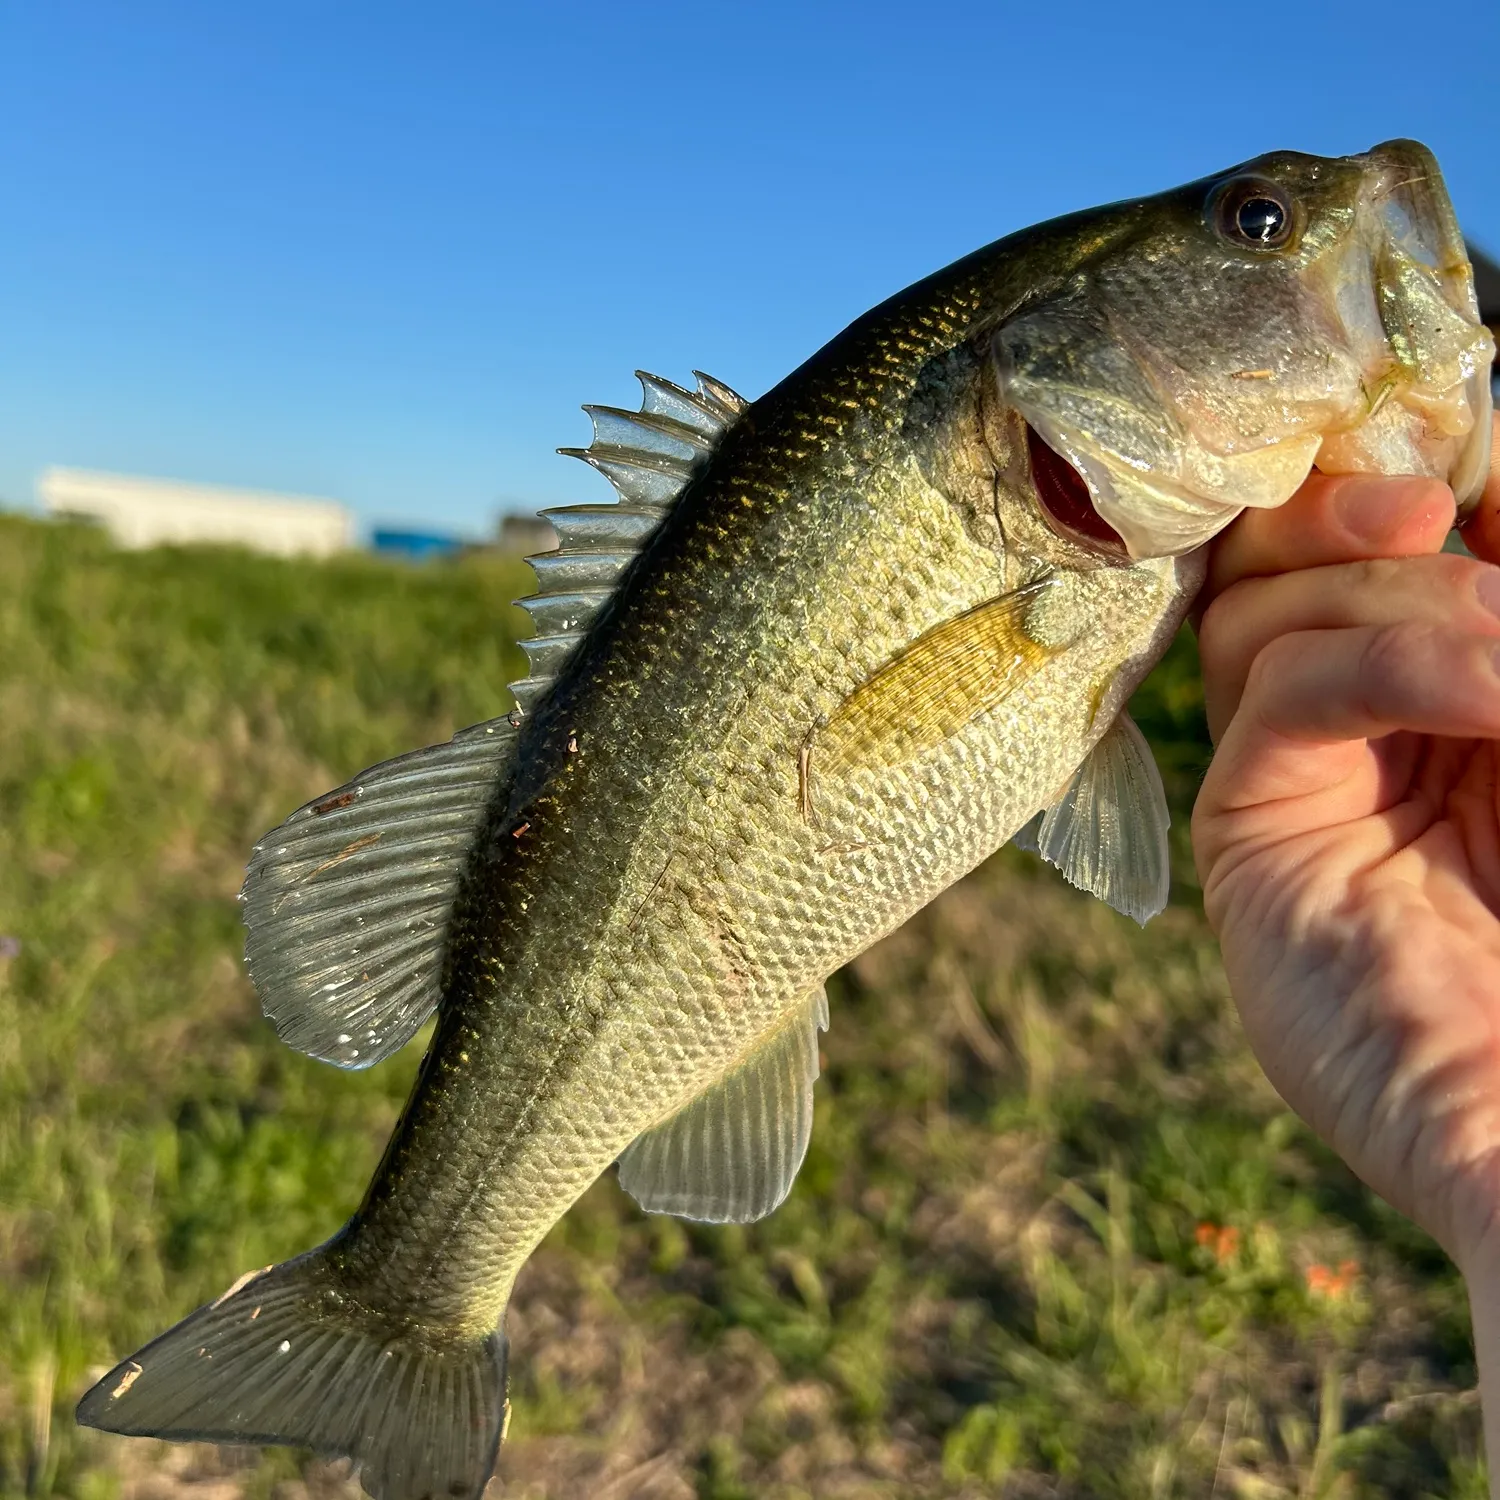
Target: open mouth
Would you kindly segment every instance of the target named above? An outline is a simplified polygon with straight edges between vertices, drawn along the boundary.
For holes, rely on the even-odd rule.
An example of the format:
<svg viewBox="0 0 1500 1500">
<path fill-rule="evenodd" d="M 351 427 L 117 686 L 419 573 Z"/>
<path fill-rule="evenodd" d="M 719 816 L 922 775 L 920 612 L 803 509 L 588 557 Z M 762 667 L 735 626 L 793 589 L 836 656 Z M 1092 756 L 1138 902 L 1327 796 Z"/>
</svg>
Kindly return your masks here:
<svg viewBox="0 0 1500 1500">
<path fill-rule="evenodd" d="M 1027 437 L 1031 473 L 1043 514 L 1052 528 L 1063 537 L 1109 557 L 1128 558 L 1129 554 L 1125 541 L 1098 513 L 1085 480 L 1072 465 L 1051 448 L 1028 422 Z"/>
</svg>

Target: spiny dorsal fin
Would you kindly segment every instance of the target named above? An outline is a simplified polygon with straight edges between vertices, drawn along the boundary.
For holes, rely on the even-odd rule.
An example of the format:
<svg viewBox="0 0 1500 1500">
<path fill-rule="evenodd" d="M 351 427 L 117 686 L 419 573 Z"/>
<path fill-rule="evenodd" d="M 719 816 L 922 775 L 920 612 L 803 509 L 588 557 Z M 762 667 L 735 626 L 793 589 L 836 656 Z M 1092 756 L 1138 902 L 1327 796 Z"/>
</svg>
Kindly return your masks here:
<svg viewBox="0 0 1500 1500">
<path fill-rule="evenodd" d="M 590 448 L 558 450 L 587 462 L 608 478 L 618 493 L 618 503 L 563 507 L 540 512 L 559 533 L 556 551 L 528 559 L 538 579 L 538 594 L 516 602 L 532 616 L 536 635 L 521 644 L 531 665 L 528 677 L 510 685 L 522 715 L 532 712 L 570 659 L 593 620 L 608 603 L 620 579 L 674 501 L 700 469 L 748 404 L 724 384 L 696 371 L 697 390 L 691 393 L 655 375 L 636 371 L 644 393 L 640 411 L 632 413 L 605 406 L 585 406 L 595 429 Z"/>
<path fill-rule="evenodd" d="M 378 765 L 292 814 L 255 846 L 242 893 L 247 965 L 265 1013 L 285 1041 L 302 1052 L 346 1068 L 364 1068 L 392 1054 L 414 1035 L 438 1003 L 448 921 L 470 851 L 490 806 L 511 779 L 519 714 L 464 730 L 451 740 Z M 618 504 L 572 506 L 545 513 L 560 534 L 556 552 L 530 560 L 542 590 L 524 602 L 538 634 L 525 644 L 533 674 L 512 688 L 523 715 L 546 693 L 631 560 L 746 403 L 727 387 L 699 373 L 694 394 L 642 372 L 643 410 L 634 414 L 592 407 L 596 442 L 580 455 L 613 479 L 622 499 Z"/>
</svg>

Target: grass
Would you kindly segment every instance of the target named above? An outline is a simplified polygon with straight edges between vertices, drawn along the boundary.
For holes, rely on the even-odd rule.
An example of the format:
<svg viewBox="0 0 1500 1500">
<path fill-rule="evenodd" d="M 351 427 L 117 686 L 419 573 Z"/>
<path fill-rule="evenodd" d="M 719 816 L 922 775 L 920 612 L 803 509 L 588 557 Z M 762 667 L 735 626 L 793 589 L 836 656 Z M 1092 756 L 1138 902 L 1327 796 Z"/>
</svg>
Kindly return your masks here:
<svg viewBox="0 0 1500 1500">
<path fill-rule="evenodd" d="M 1136 705 L 1168 775 L 1178 842 L 1173 906 L 1145 932 L 1066 888 L 1031 857 L 1007 850 L 834 980 L 812 1150 L 790 1201 L 760 1225 L 718 1229 L 641 1216 L 606 1176 L 557 1227 L 524 1273 L 510 1320 L 515 1414 L 500 1473 L 508 1496 L 746 1500 L 750 1497 L 1478 1497 L 1485 1494 L 1463 1286 L 1436 1247 L 1373 1198 L 1279 1106 L 1240 1037 L 1185 852 L 1186 812 L 1206 754 L 1191 643 L 1180 642 Z M 261 1020 L 241 971 L 237 890 L 250 844 L 292 807 L 369 763 L 496 713 L 519 667 L 508 601 L 529 586 L 518 563 L 486 557 L 414 570 L 357 557 L 319 565 L 201 549 L 119 554 L 92 531 L 0 517 L 0 939 L 0 1088 L 0 1494 L 134 1500 L 346 1493 L 348 1479 L 297 1454 L 252 1455 L 117 1439 L 74 1428 L 71 1409 L 92 1376 L 247 1269 L 301 1250 L 332 1231 L 358 1199 L 415 1070 L 417 1049 L 367 1074 L 343 1075 L 289 1052 Z"/>
</svg>

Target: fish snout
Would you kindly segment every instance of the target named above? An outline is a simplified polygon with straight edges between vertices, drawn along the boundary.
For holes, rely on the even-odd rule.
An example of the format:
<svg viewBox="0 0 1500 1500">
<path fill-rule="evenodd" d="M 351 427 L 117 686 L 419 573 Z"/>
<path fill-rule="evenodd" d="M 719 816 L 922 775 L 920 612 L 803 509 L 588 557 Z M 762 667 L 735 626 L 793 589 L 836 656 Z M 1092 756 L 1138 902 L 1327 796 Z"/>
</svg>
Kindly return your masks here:
<svg viewBox="0 0 1500 1500">
<path fill-rule="evenodd" d="M 1414 140 L 1395 140 L 1375 146 L 1362 158 L 1368 181 L 1367 201 L 1379 218 L 1387 238 L 1415 260 L 1437 271 L 1470 318 L 1477 318 L 1471 272 L 1457 218 L 1437 161 L 1429 149 Z"/>
<path fill-rule="evenodd" d="M 1353 424 L 1327 435 L 1317 465 L 1328 472 L 1361 471 L 1420 474 L 1443 479 L 1453 488 L 1462 514 L 1478 500 L 1488 468 L 1491 400 L 1489 374 L 1495 340 L 1479 318 L 1472 271 L 1454 210 L 1434 156 L 1417 141 L 1398 140 L 1378 145 L 1359 159 L 1365 179 L 1358 213 L 1363 232 L 1352 237 L 1337 301 L 1350 347 L 1363 367 L 1363 402 Z"/>
</svg>

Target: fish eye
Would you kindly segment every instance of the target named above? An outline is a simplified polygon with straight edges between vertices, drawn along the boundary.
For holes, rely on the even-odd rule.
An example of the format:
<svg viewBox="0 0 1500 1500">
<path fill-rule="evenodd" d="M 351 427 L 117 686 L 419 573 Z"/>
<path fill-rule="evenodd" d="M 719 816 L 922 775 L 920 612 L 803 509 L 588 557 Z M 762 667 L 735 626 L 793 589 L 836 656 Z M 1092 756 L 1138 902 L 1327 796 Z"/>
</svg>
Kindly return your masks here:
<svg viewBox="0 0 1500 1500">
<path fill-rule="evenodd" d="M 1217 232 L 1232 244 L 1257 250 L 1272 250 L 1284 248 L 1291 241 L 1296 225 L 1295 205 L 1290 196 L 1277 184 L 1258 178 L 1234 178 L 1216 190 L 1212 204 L 1212 219 Z"/>
</svg>

